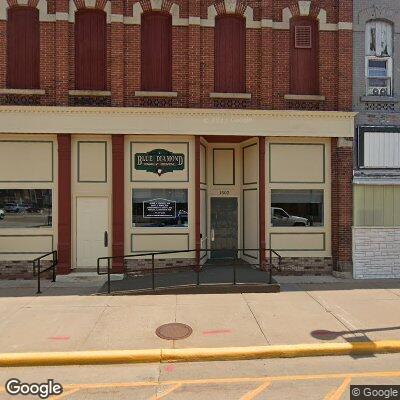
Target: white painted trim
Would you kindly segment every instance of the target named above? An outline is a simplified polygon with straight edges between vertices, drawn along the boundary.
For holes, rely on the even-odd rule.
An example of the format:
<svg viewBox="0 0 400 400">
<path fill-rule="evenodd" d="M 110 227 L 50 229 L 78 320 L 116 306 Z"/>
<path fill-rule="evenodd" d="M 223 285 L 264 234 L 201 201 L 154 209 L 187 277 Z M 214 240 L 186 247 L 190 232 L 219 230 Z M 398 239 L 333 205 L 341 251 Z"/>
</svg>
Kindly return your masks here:
<svg viewBox="0 0 400 400">
<path fill-rule="evenodd" d="M 188 20 L 188 24 L 191 25 L 195 25 L 200 26 L 201 24 L 201 18 L 199 17 L 189 17 Z"/>
<path fill-rule="evenodd" d="M 227 93 L 213 92 L 211 93 L 210 94 L 210 98 L 219 99 L 245 99 L 250 100 L 252 96 L 251 93 Z"/>
<path fill-rule="evenodd" d="M 70 96 L 85 96 L 102 97 L 111 96 L 111 91 L 105 91 L 87 90 L 70 90 L 69 93 Z"/>
<path fill-rule="evenodd" d="M 354 137 L 354 120 L 356 113 L 352 112 L 320 111 L 219 109 L 154 108 L 124 107 L 65 107 L 25 106 L 0 106 L 0 133 L 50 134 L 57 133 L 75 134 L 79 132 L 86 134 L 111 134 L 192 135 L 220 135 L 298 137 Z"/>
<path fill-rule="evenodd" d="M 151 4 L 152 10 L 156 10 L 160 11 L 161 10 L 163 1 L 161 0 L 150 0 Z"/>
<path fill-rule="evenodd" d="M 110 21 L 112 23 L 124 23 L 124 16 L 119 14 L 111 14 Z"/>
<path fill-rule="evenodd" d="M 308 16 L 310 13 L 311 5 L 311 1 L 309 0 L 299 0 L 298 3 L 300 14 L 302 16 Z"/>
<path fill-rule="evenodd" d="M 336 25 L 338 25 L 338 30 L 353 30 L 353 23 L 349 22 L 340 22 Z"/>
<path fill-rule="evenodd" d="M 287 94 L 283 96 L 285 100 L 298 101 L 323 101 L 325 100 L 325 96 L 321 95 L 301 95 L 291 94 Z"/>
<path fill-rule="evenodd" d="M 0 94 L 20 95 L 45 95 L 45 90 L 39 89 L 18 89 L 6 88 L 2 88 L 4 89 L 0 89 Z"/>
<path fill-rule="evenodd" d="M 135 97 L 158 97 L 171 98 L 175 98 L 179 95 L 178 94 L 177 92 L 173 92 L 153 91 L 135 91 Z"/>
<path fill-rule="evenodd" d="M 57 12 L 55 15 L 55 20 L 60 21 L 69 21 L 69 14 L 67 13 Z"/>
</svg>

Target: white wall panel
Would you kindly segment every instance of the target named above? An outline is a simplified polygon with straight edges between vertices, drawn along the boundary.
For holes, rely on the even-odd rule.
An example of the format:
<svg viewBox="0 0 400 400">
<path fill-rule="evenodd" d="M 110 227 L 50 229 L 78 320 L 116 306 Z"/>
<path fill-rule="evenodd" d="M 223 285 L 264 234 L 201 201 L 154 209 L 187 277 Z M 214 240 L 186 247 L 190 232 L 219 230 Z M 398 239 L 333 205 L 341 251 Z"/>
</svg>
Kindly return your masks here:
<svg viewBox="0 0 400 400">
<path fill-rule="evenodd" d="M 364 132 L 364 167 L 385 168 L 400 168 L 400 133 L 396 132 Z"/>
</svg>

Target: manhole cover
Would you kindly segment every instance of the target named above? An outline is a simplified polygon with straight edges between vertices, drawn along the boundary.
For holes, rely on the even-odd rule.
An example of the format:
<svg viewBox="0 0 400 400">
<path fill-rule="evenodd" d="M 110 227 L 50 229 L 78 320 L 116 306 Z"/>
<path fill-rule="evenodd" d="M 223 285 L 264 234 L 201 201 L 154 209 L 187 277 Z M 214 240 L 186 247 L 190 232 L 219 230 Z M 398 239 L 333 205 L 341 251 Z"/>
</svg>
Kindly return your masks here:
<svg viewBox="0 0 400 400">
<path fill-rule="evenodd" d="M 191 327 L 187 325 L 180 323 L 169 323 L 158 327 L 156 331 L 156 335 L 161 338 L 167 340 L 175 340 L 184 339 L 190 336 L 193 332 Z"/>
</svg>

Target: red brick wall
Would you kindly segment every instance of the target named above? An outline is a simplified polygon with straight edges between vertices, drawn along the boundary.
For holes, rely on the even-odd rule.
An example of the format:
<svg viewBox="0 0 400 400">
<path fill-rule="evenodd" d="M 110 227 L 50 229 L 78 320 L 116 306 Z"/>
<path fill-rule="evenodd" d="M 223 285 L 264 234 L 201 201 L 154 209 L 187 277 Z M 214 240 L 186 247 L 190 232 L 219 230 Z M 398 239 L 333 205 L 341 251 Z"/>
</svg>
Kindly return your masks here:
<svg viewBox="0 0 400 400">
<path fill-rule="evenodd" d="M 331 193 L 332 201 L 331 212 L 332 246 L 333 268 L 338 271 L 350 271 L 352 262 L 352 220 L 353 198 L 352 184 L 353 170 L 353 159 L 351 141 L 344 145 L 336 138 L 332 138 L 331 145 Z"/>
<path fill-rule="evenodd" d="M 147 100 L 135 97 L 134 92 L 140 89 L 140 26 L 114 22 L 108 26 L 108 88 L 112 93 L 111 105 L 116 106 L 131 106 L 154 105 L 180 107 L 214 107 L 217 103 L 209 98 L 209 93 L 214 91 L 214 29 L 210 27 L 201 27 L 194 25 L 173 27 L 173 91 L 178 91 L 178 98 L 164 102 L 149 104 Z M 315 108 L 312 104 L 294 104 L 283 99 L 284 95 L 289 93 L 289 31 L 266 28 L 247 28 L 246 58 L 247 68 L 246 84 L 247 92 L 252 93 L 252 100 L 235 102 L 234 106 L 261 109 Z M 66 21 L 41 22 L 41 87 L 47 91 L 40 101 L 44 105 L 68 105 L 69 101 L 68 90 L 74 89 L 74 25 Z M 321 31 L 320 36 L 320 94 L 327 98 L 317 108 L 324 110 L 351 110 L 352 60 L 352 31 Z M 289 6 L 295 16 L 299 12 L 296 0 L 238 0 L 238 11 L 243 10 L 247 4 L 253 8 L 254 19 L 259 21 L 263 18 L 279 22 L 282 18 L 282 10 Z M 313 0 L 311 13 L 317 15 L 321 7 L 327 11 L 327 23 L 352 22 L 352 0 Z M 174 0 L 180 7 L 180 18 L 196 17 L 207 18 L 208 6 L 216 3 L 220 0 Z M 6 22 L 0 20 L 0 88 L 4 88 L 6 83 Z M 132 16 L 132 6 L 138 0 L 113 0 L 112 5 L 112 14 L 122 14 L 127 17 Z M 48 12 L 68 12 L 68 0 L 48 0 Z M 171 2 L 165 0 L 165 7 L 169 9 Z M 141 0 L 141 4 L 150 4 L 149 0 Z M 340 42 L 341 52 L 337 50 Z M 0 98 L 4 102 L 4 96 Z"/>
</svg>

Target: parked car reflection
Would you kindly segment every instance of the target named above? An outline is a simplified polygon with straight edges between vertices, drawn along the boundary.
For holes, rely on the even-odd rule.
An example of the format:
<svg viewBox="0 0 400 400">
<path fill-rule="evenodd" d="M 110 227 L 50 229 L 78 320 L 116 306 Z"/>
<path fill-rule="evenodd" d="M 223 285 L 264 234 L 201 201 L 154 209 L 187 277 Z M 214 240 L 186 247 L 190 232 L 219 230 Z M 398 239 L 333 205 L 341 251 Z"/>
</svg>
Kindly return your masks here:
<svg viewBox="0 0 400 400">
<path fill-rule="evenodd" d="M 6 203 L 4 207 L 5 212 L 12 213 L 20 213 L 25 211 L 25 209 L 24 205 L 20 203 L 10 202 L 8 203 Z"/>
<path fill-rule="evenodd" d="M 271 207 L 271 220 L 272 226 L 310 226 L 310 220 L 306 218 L 292 215 L 289 215 L 284 209 L 275 207 Z"/>
</svg>

